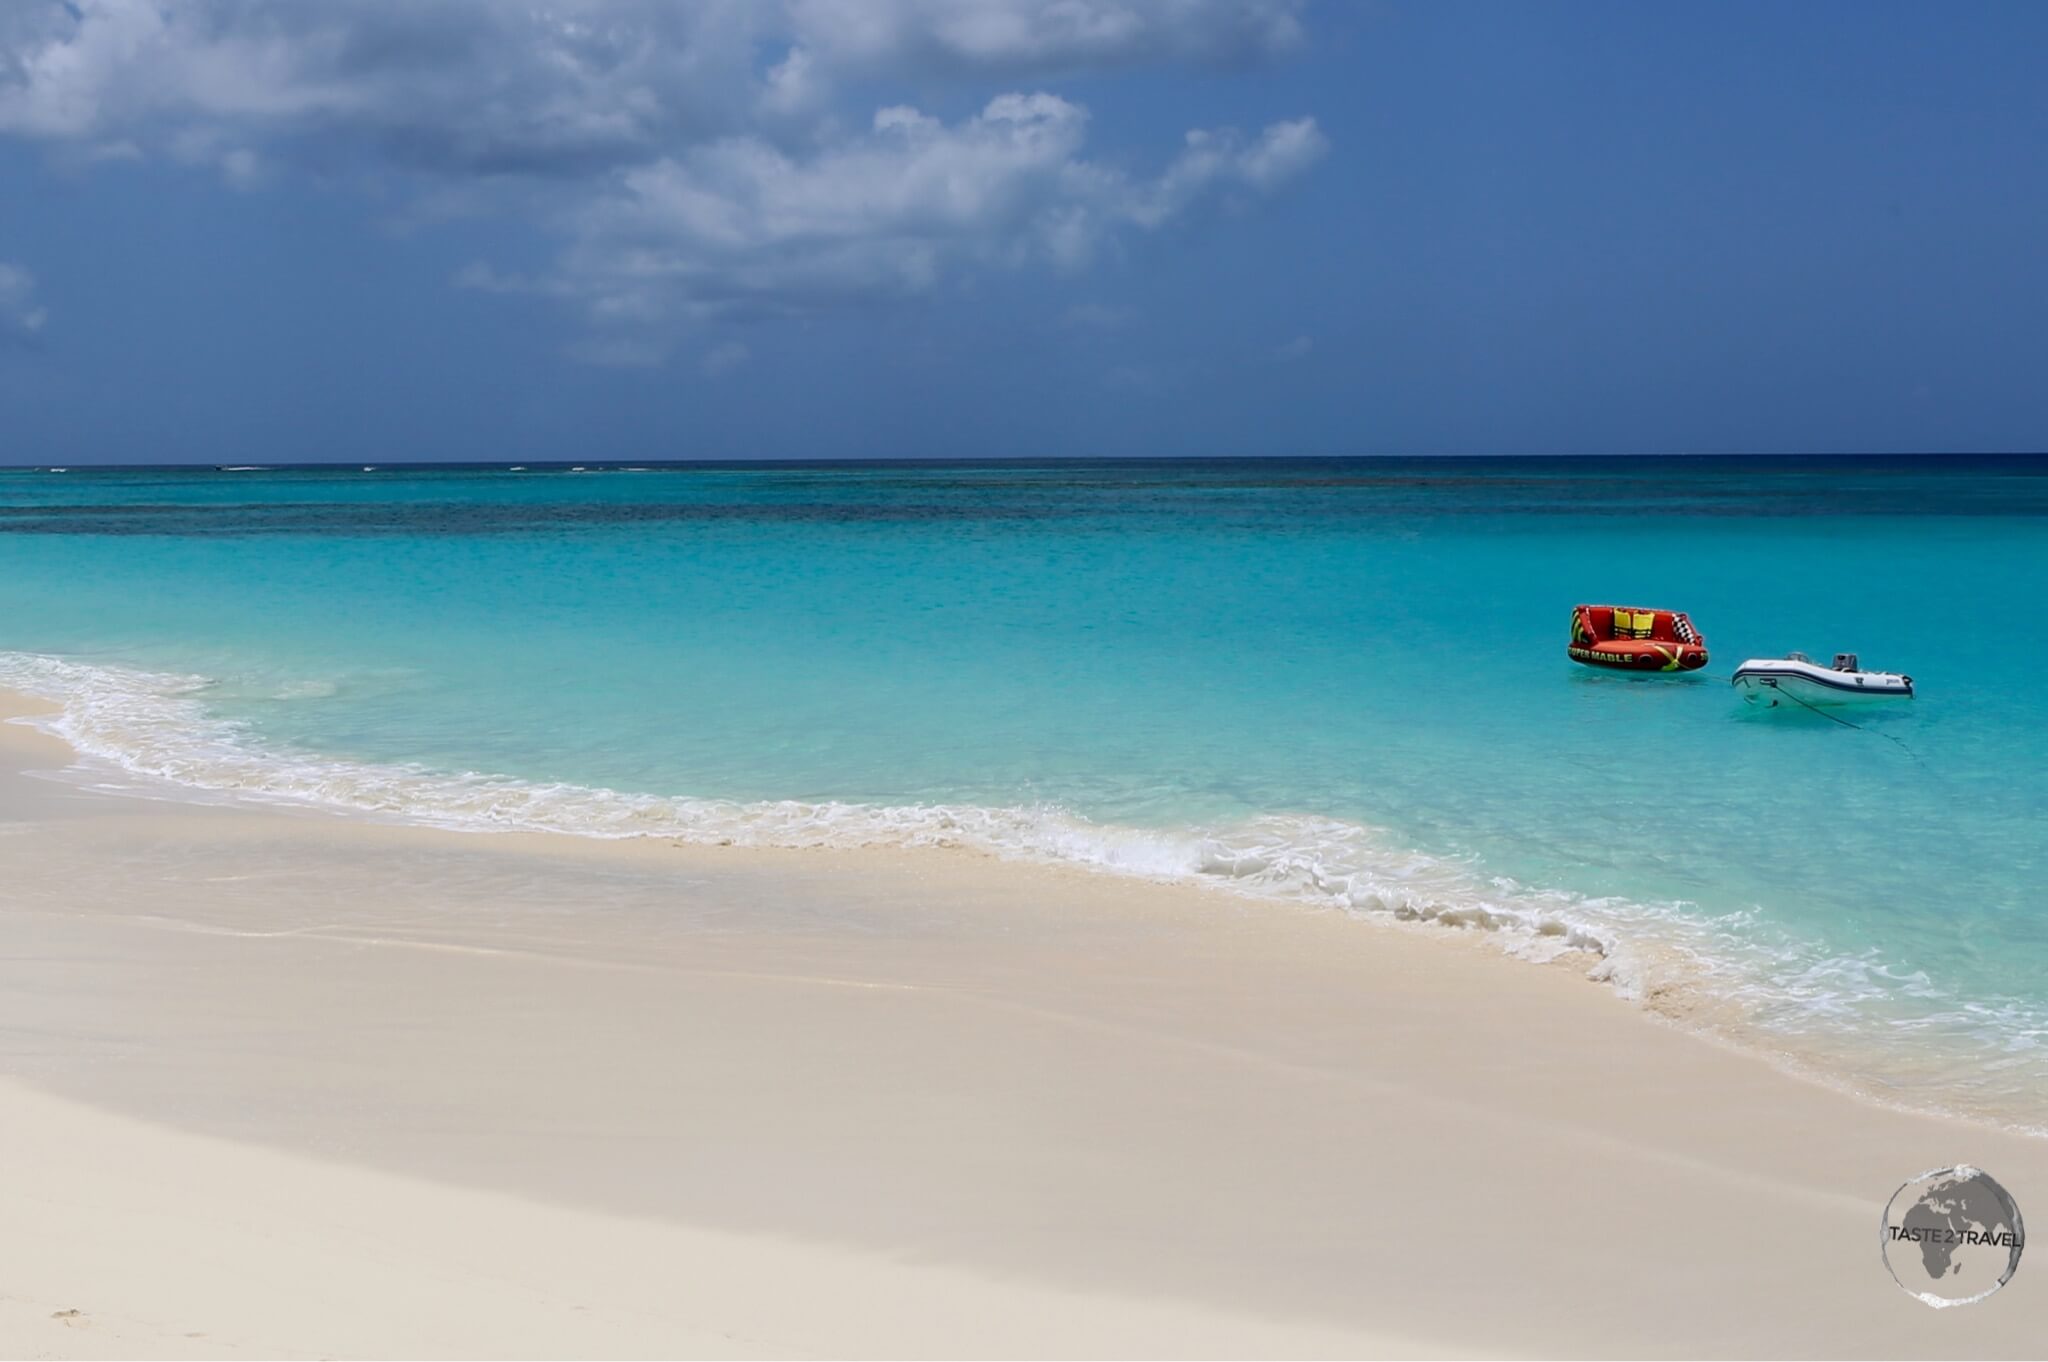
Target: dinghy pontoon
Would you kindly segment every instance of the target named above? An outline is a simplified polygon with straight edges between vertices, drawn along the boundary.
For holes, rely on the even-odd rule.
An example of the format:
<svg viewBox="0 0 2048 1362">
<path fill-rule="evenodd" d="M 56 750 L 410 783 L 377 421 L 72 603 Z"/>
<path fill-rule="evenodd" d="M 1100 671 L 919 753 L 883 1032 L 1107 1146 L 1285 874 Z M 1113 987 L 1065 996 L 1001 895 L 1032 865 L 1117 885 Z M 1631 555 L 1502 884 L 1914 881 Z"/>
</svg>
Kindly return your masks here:
<svg viewBox="0 0 2048 1362">
<path fill-rule="evenodd" d="M 1837 654 L 1831 667 L 1818 664 L 1795 651 L 1782 659 L 1752 659 L 1743 663 L 1735 672 L 1731 683 L 1747 702 L 1769 707 L 1783 704 L 1818 706 L 1913 697 L 1913 678 L 1902 674 L 1860 670 L 1857 655 L 1850 653 Z"/>
</svg>

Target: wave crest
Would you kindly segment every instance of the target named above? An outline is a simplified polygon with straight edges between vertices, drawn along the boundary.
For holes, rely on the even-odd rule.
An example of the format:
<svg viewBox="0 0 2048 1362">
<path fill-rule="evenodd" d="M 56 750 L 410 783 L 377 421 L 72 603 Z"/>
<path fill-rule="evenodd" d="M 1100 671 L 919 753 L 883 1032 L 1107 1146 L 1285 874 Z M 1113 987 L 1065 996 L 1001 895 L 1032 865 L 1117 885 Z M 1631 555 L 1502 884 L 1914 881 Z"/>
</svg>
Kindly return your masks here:
<svg viewBox="0 0 2048 1362">
<path fill-rule="evenodd" d="M 62 712 L 41 724 L 84 756 L 134 775 L 241 799 L 326 807 L 462 830 L 539 831 L 605 838 L 662 837 L 692 844 L 784 848 L 955 848 L 1008 859 L 1064 863 L 1117 874 L 1209 884 L 1264 898 L 1289 899 L 1354 912 L 1507 932 L 1528 953 L 1585 950 L 1612 962 L 1619 945 L 1614 927 L 1587 911 L 1599 902 L 1482 878 L 1467 866 L 1394 847 L 1377 829 L 1322 816 L 1270 815 L 1216 828 L 1150 829 L 1102 824 L 1052 803 L 1000 807 L 936 804 L 873 805 L 834 801 L 743 801 L 627 792 L 601 787 L 524 780 L 485 772 L 447 773 L 413 765 L 335 759 L 265 746 L 241 723 L 209 713 L 202 699 L 214 684 L 208 678 L 84 664 L 40 654 L 0 654 L 0 684 L 54 701 Z M 294 693 L 316 698 L 333 688 L 313 686 Z"/>
</svg>

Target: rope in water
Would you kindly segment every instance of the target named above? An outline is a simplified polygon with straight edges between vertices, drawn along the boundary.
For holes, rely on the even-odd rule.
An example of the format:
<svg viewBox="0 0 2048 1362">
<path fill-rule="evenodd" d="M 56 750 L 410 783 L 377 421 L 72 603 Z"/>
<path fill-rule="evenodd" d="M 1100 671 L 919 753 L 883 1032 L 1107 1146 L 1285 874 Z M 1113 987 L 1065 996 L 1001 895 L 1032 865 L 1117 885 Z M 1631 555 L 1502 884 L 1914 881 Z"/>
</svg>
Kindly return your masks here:
<svg viewBox="0 0 2048 1362">
<path fill-rule="evenodd" d="M 1822 709 L 1781 687 L 1773 686 L 1774 692 L 1827 719 L 1860 732 L 1870 733 L 1892 742 L 1917 763 L 1924 765 L 1921 758 L 1897 736 L 1863 726 Z"/>
</svg>

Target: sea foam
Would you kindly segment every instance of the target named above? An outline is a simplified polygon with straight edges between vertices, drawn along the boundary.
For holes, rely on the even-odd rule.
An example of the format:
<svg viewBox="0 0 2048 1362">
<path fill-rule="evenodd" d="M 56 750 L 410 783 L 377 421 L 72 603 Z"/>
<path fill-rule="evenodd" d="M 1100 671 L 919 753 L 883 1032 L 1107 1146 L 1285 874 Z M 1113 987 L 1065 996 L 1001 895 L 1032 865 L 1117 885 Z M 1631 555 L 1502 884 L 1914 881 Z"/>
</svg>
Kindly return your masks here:
<svg viewBox="0 0 2048 1362">
<path fill-rule="evenodd" d="M 1968 1092 L 1953 1103 L 1930 1081 L 1906 1105 L 1996 1115 L 2024 1129 L 2040 1128 L 2027 1096 L 2048 1064 L 2048 1017 L 2012 999 L 1954 1005 L 1924 980 L 1902 975 L 1874 953 L 1842 957 L 1765 926 L 1754 913 L 1706 917 L 1686 903 L 1643 903 L 1525 885 L 1463 861 L 1401 847 L 1379 828 L 1324 816 L 1275 813 L 1215 827 L 1144 828 L 1101 823 L 1058 805 L 866 804 L 839 801 L 737 800 L 645 793 L 304 753 L 262 741 L 245 724 L 209 711 L 210 679 L 0 651 L 0 685 L 52 701 L 60 712 L 33 722 L 69 743 L 84 758 L 71 774 L 105 789 L 315 807 L 463 831 L 521 831 L 780 849 L 951 848 L 1012 861 L 1050 863 L 1397 921 L 1479 930 L 1512 954 L 1537 961 L 1574 960 L 1588 976 L 1667 1015 L 1793 1047 L 1779 1056 L 1823 1077 L 1849 1070 L 1860 1090 L 1899 1095 L 1869 1044 L 1873 1032 L 1932 1036 L 1949 1056 L 1967 1050 L 2004 1079 L 2003 1092 Z M 284 695 L 315 701 L 333 688 L 303 683 Z"/>
<path fill-rule="evenodd" d="M 241 722 L 210 713 L 203 698 L 215 684 L 208 678 L 88 664 L 34 654 L 0 653 L 0 684 L 62 706 L 39 725 L 74 746 L 102 782 L 111 771 L 234 799 L 323 807 L 466 831 L 539 831 L 602 838 L 658 837 L 690 844 L 782 848 L 955 848 L 1004 859 L 1056 863 L 1154 880 L 1190 882 L 1352 912 L 1503 932 L 1522 953 L 1546 957 L 1579 950 L 1599 959 L 1598 973 L 1629 989 L 1616 915 L 1628 915 L 1627 904 L 1535 889 L 1482 875 L 1469 865 L 1395 846 L 1381 830 L 1340 819 L 1278 813 L 1215 827 L 1146 828 L 1100 823 L 1058 805 L 866 804 L 832 800 L 736 800 L 648 793 L 309 754 L 264 743 Z M 317 700 L 333 688 L 305 682 L 281 694 Z"/>
</svg>

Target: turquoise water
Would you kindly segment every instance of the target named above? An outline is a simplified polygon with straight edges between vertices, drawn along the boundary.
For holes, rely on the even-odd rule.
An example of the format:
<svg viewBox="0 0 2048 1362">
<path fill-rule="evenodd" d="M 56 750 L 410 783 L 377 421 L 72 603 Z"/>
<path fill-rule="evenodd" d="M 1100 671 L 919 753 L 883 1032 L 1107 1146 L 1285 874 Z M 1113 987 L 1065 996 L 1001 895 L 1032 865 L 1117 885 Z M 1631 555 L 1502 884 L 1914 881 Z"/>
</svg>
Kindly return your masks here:
<svg viewBox="0 0 2048 1362">
<path fill-rule="evenodd" d="M 437 822 L 772 844 L 954 844 L 1497 931 L 1503 946 L 1539 957 L 1570 949 L 1622 989 L 1907 1101 L 2048 1126 L 2048 912 L 2039 889 L 2048 841 L 2048 634 L 2048 461 L 1761 460 L 1381 461 L 763 467 L 0 472 L 0 681 L 65 701 L 65 730 L 111 772 L 262 798 L 327 802 Z M 1737 661 L 1797 648 L 1915 675 L 1918 699 L 1852 720 L 1744 711 L 1725 683 Z M 1705 633 L 1714 661 L 1698 676 L 1637 678 L 1577 668 L 1563 655 L 1569 606 L 1586 600 L 1686 608 Z"/>
</svg>

